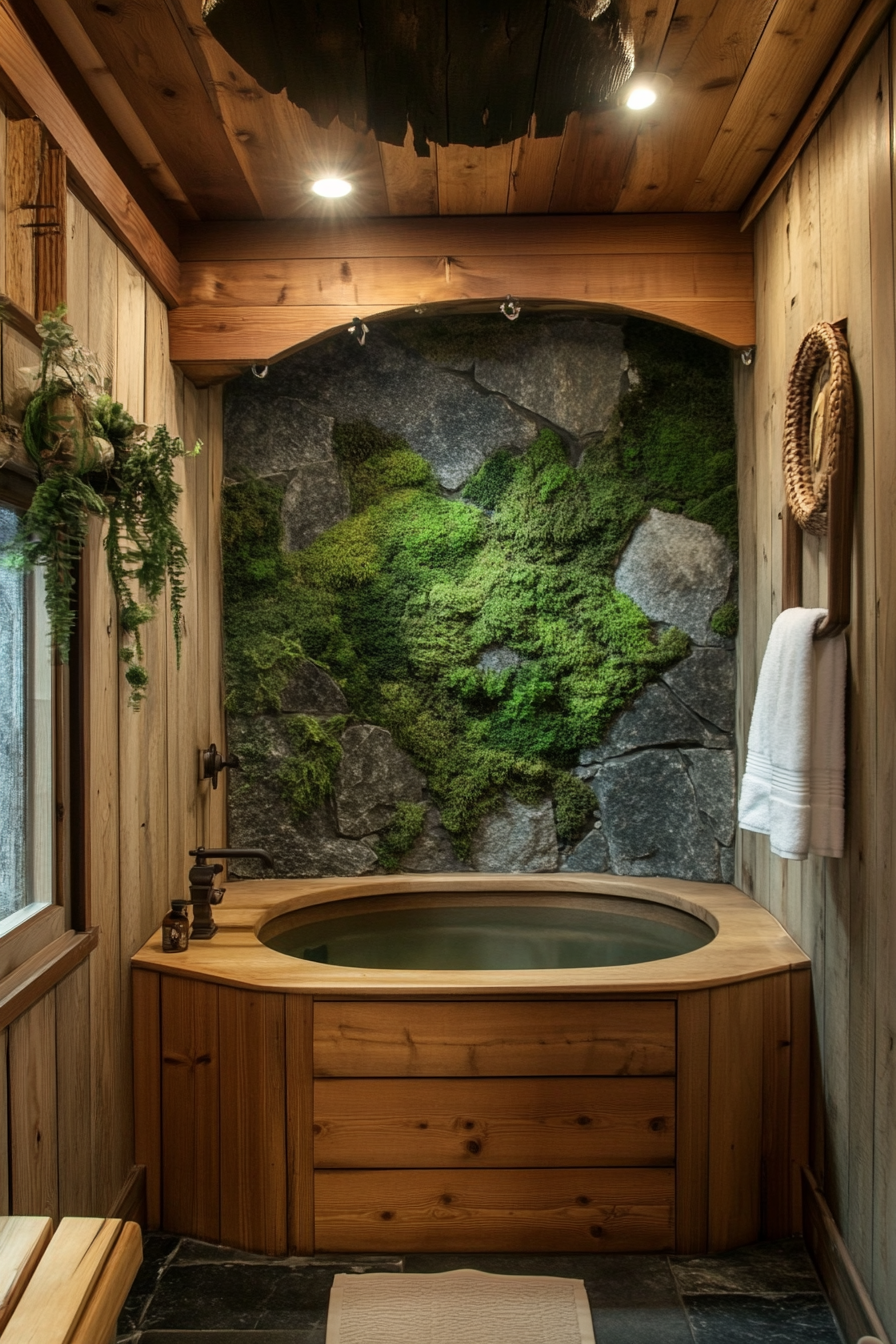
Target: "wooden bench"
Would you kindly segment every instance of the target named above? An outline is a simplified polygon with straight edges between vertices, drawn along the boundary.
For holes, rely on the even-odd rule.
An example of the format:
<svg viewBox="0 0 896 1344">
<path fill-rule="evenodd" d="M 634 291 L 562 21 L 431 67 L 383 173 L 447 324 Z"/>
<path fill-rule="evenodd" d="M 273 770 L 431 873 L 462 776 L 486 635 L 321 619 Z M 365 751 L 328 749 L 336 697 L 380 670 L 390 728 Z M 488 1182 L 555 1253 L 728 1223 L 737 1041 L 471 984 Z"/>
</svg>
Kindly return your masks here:
<svg viewBox="0 0 896 1344">
<path fill-rule="evenodd" d="M 111 1218 L 63 1218 L 54 1236 L 51 1218 L 12 1216 L 0 1220 L 0 1338 L 3 1344 L 107 1344 L 115 1339 L 117 1319 L 142 1259 L 142 1235 L 138 1224 Z"/>
</svg>

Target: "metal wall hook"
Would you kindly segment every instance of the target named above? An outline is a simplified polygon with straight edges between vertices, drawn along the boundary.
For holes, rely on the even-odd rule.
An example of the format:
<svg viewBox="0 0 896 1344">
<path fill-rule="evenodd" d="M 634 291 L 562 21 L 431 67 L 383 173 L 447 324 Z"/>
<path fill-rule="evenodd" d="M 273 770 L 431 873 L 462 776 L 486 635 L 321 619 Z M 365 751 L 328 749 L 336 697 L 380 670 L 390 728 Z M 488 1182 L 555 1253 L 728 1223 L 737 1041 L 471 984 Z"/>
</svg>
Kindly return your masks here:
<svg viewBox="0 0 896 1344">
<path fill-rule="evenodd" d="M 367 325 L 358 317 L 353 317 L 352 324 L 347 329 L 348 333 L 355 336 L 360 346 L 364 346 L 369 329 Z"/>
<path fill-rule="evenodd" d="M 741 350 L 741 359 L 744 366 L 749 367 L 752 365 L 755 353 L 755 346 L 750 346 Z"/>
<path fill-rule="evenodd" d="M 517 320 L 521 312 L 521 305 L 516 302 L 509 294 L 506 299 L 499 305 L 499 310 L 509 321 L 513 321 Z"/>
<path fill-rule="evenodd" d="M 263 379 L 268 376 L 269 368 L 267 365 L 263 366 L 260 370 L 256 364 L 251 365 L 251 371 L 254 376 L 259 379 Z"/>
<path fill-rule="evenodd" d="M 218 775 L 226 768 L 241 769 L 241 764 L 239 758 L 235 756 L 229 759 L 225 759 L 218 750 L 216 744 L 212 743 L 208 748 L 200 749 L 200 782 L 211 778 L 213 790 L 218 788 Z"/>
</svg>

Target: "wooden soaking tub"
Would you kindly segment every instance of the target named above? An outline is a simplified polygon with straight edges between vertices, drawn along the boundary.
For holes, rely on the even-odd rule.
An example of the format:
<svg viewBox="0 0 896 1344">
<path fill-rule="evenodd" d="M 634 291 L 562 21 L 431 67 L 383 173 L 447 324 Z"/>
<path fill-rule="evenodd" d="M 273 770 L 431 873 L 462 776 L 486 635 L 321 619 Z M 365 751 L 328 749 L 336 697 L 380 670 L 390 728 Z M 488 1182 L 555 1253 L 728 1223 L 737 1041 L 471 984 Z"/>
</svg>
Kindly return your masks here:
<svg viewBox="0 0 896 1344">
<path fill-rule="evenodd" d="M 800 1174 L 808 1143 L 809 960 L 770 914 L 731 886 L 574 874 L 447 875 L 231 883 L 216 916 L 220 933 L 180 954 L 163 954 L 158 932 L 133 958 L 136 1161 L 146 1166 L 150 1225 L 263 1253 L 450 1251 L 715 1251 L 800 1230 Z M 285 955 L 261 941 L 298 920 L 331 919 L 353 909 L 532 902 L 586 910 L 613 897 L 668 911 L 668 923 L 700 919 L 714 937 L 694 951 L 636 964 L 525 970 L 398 970 L 340 966 Z"/>
</svg>

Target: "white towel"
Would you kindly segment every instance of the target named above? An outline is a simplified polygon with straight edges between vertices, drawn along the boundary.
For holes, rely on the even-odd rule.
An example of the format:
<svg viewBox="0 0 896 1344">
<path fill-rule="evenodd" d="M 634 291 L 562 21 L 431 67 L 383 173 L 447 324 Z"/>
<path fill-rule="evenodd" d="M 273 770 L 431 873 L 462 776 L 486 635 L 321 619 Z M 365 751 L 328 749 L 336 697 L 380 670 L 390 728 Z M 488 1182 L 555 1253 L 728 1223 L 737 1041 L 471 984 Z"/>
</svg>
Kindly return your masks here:
<svg viewBox="0 0 896 1344">
<path fill-rule="evenodd" d="M 823 609 L 792 608 L 784 611 L 774 623 L 760 673 L 750 732 L 739 806 L 740 828 L 770 835 L 771 851 L 784 858 L 802 860 L 810 853 L 828 857 L 842 857 L 844 840 L 846 643 L 843 634 L 816 642 L 813 637 L 817 624 L 828 613 Z"/>
</svg>

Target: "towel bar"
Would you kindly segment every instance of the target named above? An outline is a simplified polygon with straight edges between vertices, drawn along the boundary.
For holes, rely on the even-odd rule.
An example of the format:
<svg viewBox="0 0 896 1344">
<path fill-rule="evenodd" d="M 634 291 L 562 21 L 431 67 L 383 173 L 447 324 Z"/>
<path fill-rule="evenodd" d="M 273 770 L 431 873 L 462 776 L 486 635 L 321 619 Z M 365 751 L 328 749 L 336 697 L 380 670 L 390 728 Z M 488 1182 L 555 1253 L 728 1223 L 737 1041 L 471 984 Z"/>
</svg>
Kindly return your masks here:
<svg viewBox="0 0 896 1344">
<path fill-rule="evenodd" d="M 787 488 L 782 514 L 783 536 L 783 576 L 782 609 L 802 605 L 802 534 L 804 529 L 794 515 L 789 495 L 794 486 L 794 459 L 800 454 L 806 461 L 811 451 L 813 408 L 810 403 L 815 375 L 829 358 L 825 351 L 836 347 L 835 354 L 839 352 L 837 393 L 838 423 L 832 426 L 825 421 L 822 442 L 831 460 L 825 527 L 816 520 L 813 530 L 828 535 L 828 592 L 827 615 L 816 630 L 815 639 L 829 638 L 843 631 L 851 621 L 851 559 L 854 503 L 854 399 L 844 320 L 835 324 L 820 323 L 811 329 L 801 344 L 789 376 L 784 446 L 784 466 Z"/>
</svg>

